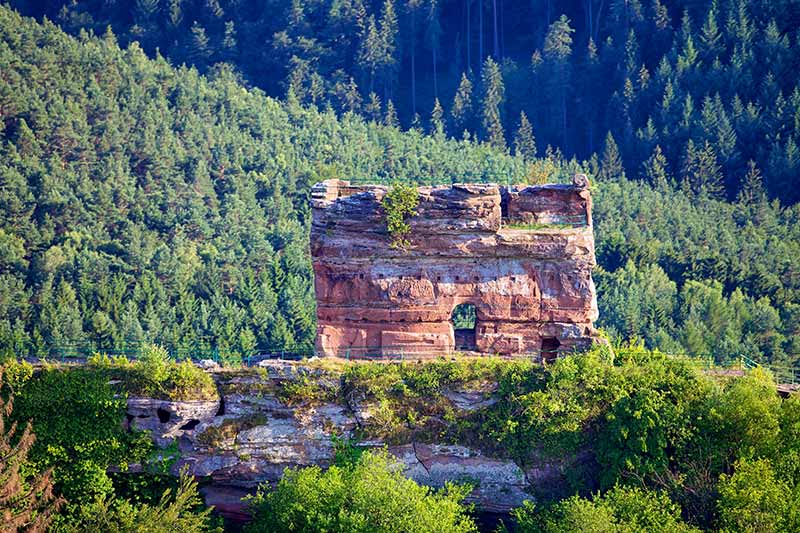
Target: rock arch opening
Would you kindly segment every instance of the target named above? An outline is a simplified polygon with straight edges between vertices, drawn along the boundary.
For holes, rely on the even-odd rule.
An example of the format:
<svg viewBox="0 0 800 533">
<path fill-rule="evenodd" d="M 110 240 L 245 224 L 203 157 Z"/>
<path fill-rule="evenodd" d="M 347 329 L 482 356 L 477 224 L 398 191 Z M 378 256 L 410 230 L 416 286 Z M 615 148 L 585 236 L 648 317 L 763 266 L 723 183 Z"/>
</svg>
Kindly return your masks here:
<svg viewBox="0 0 800 533">
<path fill-rule="evenodd" d="M 541 345 L 541 358 L 543 363 L 548 363 L 552 362 L 556 360 L 558 355 L 558 349 L 560 345 L 560 341 L 554 337 L 543 337 Z"/>
<path fill-rule="evenodd" d="M 456 305 L 451 315 L 454 331 L 455 349 L 465 351 L 477 351 L 476 340 L 477 314 L 475 305 L 468 303 Z"/>
</svg>

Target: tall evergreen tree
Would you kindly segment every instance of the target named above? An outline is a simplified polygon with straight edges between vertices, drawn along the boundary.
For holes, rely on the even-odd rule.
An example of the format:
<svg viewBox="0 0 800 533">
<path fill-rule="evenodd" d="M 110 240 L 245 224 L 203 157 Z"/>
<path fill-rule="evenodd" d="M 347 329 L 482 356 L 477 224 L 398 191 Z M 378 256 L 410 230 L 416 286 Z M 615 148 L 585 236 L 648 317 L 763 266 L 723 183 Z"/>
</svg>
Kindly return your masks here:
<svg viewBox="0 0 800 533">
<path fill-rule="evenodd" d="M 692 140 L 688 140 L 682 167 L 682 178 L 685 188 L 696 194 L 706 194 L 713 197 L 720 197 L 723 193 L 723 178 L 716 154 L 709 141 L 705 141 L 701 149 L 696 148 Z"/>
<path fill-rule="evenodd" d="M 384 125 L 394 128 L 399 128 L 400 126 L 399 120 L 392 100 L 388 100 L 384 117 Z"/>
<path fill-rule="evenodd" d="M 644 163 L 644 171 L 645 177 L 652 185 L 660 190 L 668 190 L 671 180 L 667 168 L 668 163 L 659 145 L 656 145 L 652 154 Z"/>
<path fill-rule="evenodd" d="M 709 64 L 723 52 L 724 48 L 723 37 L 718 24 L 718 6 L 716 0 L 712 0 L 711 4 L 704 23 L 701 29 L 700 42 L 701 51 L 703 59 Z"/>
<path fill-rule="evenodd" d="M 430 129 L 431 133 L 438 135 L 444 135 L 444 112 L 442 107 L 437 97 L 434 101 L 434 106 L 431 114 L 430 125 Z"/>
<path fill-rule="evenodd" d="M 212 52 L 209 38 L 207 35 L 205 28 L 195 21 L 191 28 L 191 39 L 189 47 L 189 57 L 196 63 L 202 66 L 210 59 Z"/>
<path fill-rule="evenodd" d="M 536 157 L 537 150 L 532 126 L 529 121 L 524 111 L 520 112 L 520 120 L 518 128 L 514 138 L 515 154 L 521 157 L 527 162 L 532 162 Z"/>
<path fill-rule="evenodd" d="M 545 37 L 544 50 L 544 57 L 550 72 L 549 76 L 552 93 L 555 97 L 555 107 L 558 111 L 557 115 L 562 135 L 562 149 L 567 150 L 567 96 L 570 80 L 571 70 L 569 62 L 569 58 L 572 52 L 572 34 L 574 30 L 570 25 L 570 20 L 563 14 L 558 20 L 551 24 Z"/>
<path fill-rule="evenodd" d="M 491 57 L 487 57 L 481 72 L 483 94 L 482 95 L 482 124 L 486 140 L 494 147 L 505 150 L 506 144 L 502 121 L 502 106 L 505 100 L 505 89 L 501 73 L 498 65 Z"/>
<path fill-rule="evenodd" d="M 611 132 L 607 132 L 603 154 L 600 165 L 600 178 L 607 180 L 614 180 L 625 177 L 624 167 L 619 152 L 617 144 Z"/>
<path fill-rule="evenodd" d="M 738 202 L 747 206 L 753 206 L 766 202 L 766 196 L 763 184 L 761 173 L 754 161 L 750 160 L 748 163 L 748 169 L 737 198 Z"/>
<path fill-rule="evenodd" d="M 472 97 L 473 85 L 465 73 L 463 73 L 451 108 L 451 113 L 453 128 L 453 134 L 457 134 L 466 129 L 470 129 L 473 110 Z"/>
<path fill-rule="evenodd" d="M 369 99 L 365 107 L 365 113 L 368 119 L 376 123 L 380 123 L 382 119 L 382 107 L 381 103 L 380 98 L 375 92 L 370 92 Z"/>
</svg>

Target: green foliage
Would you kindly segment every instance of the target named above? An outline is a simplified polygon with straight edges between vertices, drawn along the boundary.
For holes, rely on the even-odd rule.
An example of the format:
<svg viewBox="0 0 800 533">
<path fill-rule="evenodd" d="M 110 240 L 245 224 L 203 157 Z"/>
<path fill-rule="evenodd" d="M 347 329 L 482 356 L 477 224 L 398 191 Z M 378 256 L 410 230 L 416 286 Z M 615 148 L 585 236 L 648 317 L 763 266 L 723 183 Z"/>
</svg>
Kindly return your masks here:
<svg viewBox="0 0 800 533">
<path fill-rule="evenodd" d="M 34 475 L 22 473 L 32 446 L 36 438 L 29 419 L 24 425 L 14 422 L 10 422 L 9 417 L 13 411 L 13 397 L 0 396 L 0 518 L 4 532 L 15 533 L 19 531 L 34 532 L 45 531 L 52 520 L 54 515 L 64 503 L 63 498 L 54 496 L 50 470 Z M 0 366 L 0 395 L 5 385 L 5 368 Z"/>
<path fill-rule="evenodd" d="M 491 436 L 484 431 L 486 423 L 482 419 L 483 413 L 459 417 L 449 394 L 455 392 L 475 393 L 488 399 L 497 383 L 514 380 L 516 376 L 529 381 L 539 371 L 532 361 L 506 361 L 501 359 L 487 358 L 429 362 L 421 364 L 405 363 L 387 365 L 379 364 L 352 364 L 345 369 L 342 384 L 342 393 L 344 402 L 359 401 L 369 405 L 371 415 L 362 428 L 367 435 L 384 439 L 388 442 L 407 442 L 411 440 L 434 440 L 470 444 L 494 451 L 497 447 Z"/>
<path fill-rule="evenodd" d="M 256 0 L 222 0 L 140 1 L 130 10 L 117 3 L 13 0 L 12 5 L 38 17 L 46 16 L 77 36 L 84 30 L 106 33 L 109 42 L 141 46 L 150 56 L 162 55 L 175 65 L 186 63 L 213 77 L 225 71 L 273 96 L 290 96 L 295 108 L 308 104 L 342 114 L 363 112 L 371 121 L 414 126 L 421 109 L 433 109 L 436 101 L 452 102 L 449 124 L 433 127 L 434 131 L 485 138 L 500 149 L 506 149 L 504 134 L 523 112 L 536 126 L 538 136 L 571 159 L 602 155 L 604 135 L 610 131 L 618 143 L 618 155 L 630 177 L 654 179 L 640 170 L 658 145 L 664 163 L 688 183 L 696 192 L 723 193 L 732 200 L 742 188 L 750 159 L 766 173 L 765 190 L 789 205 L 800 198 L 792 186 L 799 164 L 797 106 L 800 99 L 794 67 L 798 60 L 796 28 L 800 9 L 794 1 L 728 0 L 665 0 L 616 2 L 565 0 L 558 2 L 463 2 L 459 0 L 407 1 L 275 0 L 268 11 Z M 495 90 L 473 96 L 469 79 L 481 71 L 490 57 L 507 88 L 502 108 L 498 108 Z M 47 144 L 26 133 L 23 140 L 27 153 L 47 150 Z M 15 214 L 26 212 L 24 201 L 11 204 Z M 690 141 L 698 149 L 684 166 Z M 10 243 L 10 265 L 20 258 Z M 60 139 L 78 140 L 65 128 Z M 0 129 L 16 130 L 16 125 L 4 123 Z M 53 203 L 57 206 L 60 191 L 53 191 Z M 7 232 L 12 239 L 25 233 Z"/>
<path fill-rule="evenodd" d="M 330 177 L 331 169 L 342 179 L 389 183 L 424 176 L 426 181 L 448 181 L 467 174 L 480 181 L 500 172 L 521 173 L 522 162 L 494 152 L 490 147 L 383 127 L 351 114 L 340 118 L 333 112 L 280 103 L 244 86 L 235 69 L 220 66 L 206 79 L 192 69 L 175 69 L 162 58 L 148 59 L 138 43 L 121 50 L 113 35 L 72 39 L 50 24 L 38 25 L 0 7 L 3 128 L 0 146 L 0 199 L 3 259 L 0 265 L 0 356 L 68 353 L 85 344 L 91 350 L 123 353 L 152 341 L 183 357 L 217 353 L 232 363 L 258 349 L 311 352 L 315 333 L 315 304 L 308 248 L 309 189 L 316 181 Z M 214 48 L 217 23 L 186 16 L 180 22 L 204 28 L 209 47 Z M 205 5 L 196 9 L 185 3 L 180 11 L 205 12 Z M 168 22 L 172 13 L 151 19 Z M 394 25 L 389 19 L 382 40 Z M 242 47 L 244 30 L 236 36 Z M 234 20 L 236 28 L 251 27 Z"/>
<path fill-rule="evenodd" d="M 177 362 L 171 359 L 164 348 L 156 345 L 149 345 L 144 348 L 142 358 L 132 361 L 122 357 L 111 358 L 98 353 L 87 360 L 88 366 L 100 375 L 119 380 L 125 392 L 131 395 L 174 400 L 197 400 L 217 398 L 218 393 L 212 376 L 188 360 Z"/>
<path fill-rule="evenodd" d="M 70 40 L 51 25 L 37 26 L 4 8 L 1 20 L 6 93 L 0 157 L 3 262 L 0 268 L 0 355 L 67 353 L 75 343 L 91 343 L 90 349 L 123 351 L 144 341 L 158 342 L 180 356 L 216 353 L 232 363 L 260 348 L 310 353 L 315 332 L 314 298 L 308 248 L 308 188 L 316 180 L 327 178 L 425 184 L 459 181 L 558 181 L 579 170 L 608 177 L 594 184 L 600 323 L 613 337 L 642 337 L 648 347 L 713 355 L 722 363 L 743 354 L 778 366 L 795 364 L 800 353 L 800 301 L 798 208 L 770 204 L 760 189 L 794 191 L 783 184 L 797 160 L 797 141 L 787 138 L 800 95 L 766 75 L 763 92 L 775 95 L 759 108 L 762 94 L 700 92 L 700 70 L 712 67 L 702 50 L 693 68 L 678 76 L 674 57 L 661 58 L 674 39 L 683 47 L 686 35 L 674 35 L 663 5 L 652 16 L 660 29 L 643 34 L 660 43 L 651 50 L 636 24 L 601 40 L 619 21 L 594 31 L 595 56 L 583 58 L 584 14 L 569 17 L 576 29 L 553 13 L 546 56 L 525 54 L 525 69 L 508 58 L 493 60 L 505 86 L 505 103 L 494 90 L 490 105 L 536 125 L 537 137 L 554 143 L 566 130 L 569 144 L 591 143 L 593 153 L 602 149 L 602 136 L 612 132 L 602 157 L 579 163 L 552 147 L 534 162 L 527 126 L 519 129 L 520 157 L 507 157 L 490 146 L 379 126 L 348 112 L 341 116 L 289 102 L 283 105 L 241 85 L 242 76 L 229 67 L 217 66 L 209 78 L 145 57 L 138 44 L 120 50 L 113 34 Z M 375 17 L 377 48 L 388 62 L 373 72 L 379 86 L 408 65 L 385 51 L 405 54 L 403 16 L 329 7 L 327 0 L 314 6 L 298 1 L 300 26 L 275 40 L 289 46 L 328 26 L 330 13 L 345 27 Z M 604 122 L 587 93 L 572 106 L 571 76 L 585 67 L 590 87 L 619 91 L 605 116 L 625 118 L 624 126 L 569 127 L 573 110 L 584 120 Z M 247 10 L 223 8 L 226 20 L 181 17 L 161 51 L 172 50 L 175 32 L 185 31 L 188 39 L 195 19 L 215 48 L 233 20 L 239 47 L 247 40 L 240 17 Z M 449 131 L 456 136 L 481 128 L 472 111 L 487 109 L 486 102 L 472 101 L 473 84 L 464 74 Z M 775 26 L 744 8 L 733 20 L 747 20 L 748 33 L 720 22 L 726 49 L 742 35 Z M 730 199 L 738 179 L 747 177 L 737 205 L 699 193 L 718 182 L 720 171 Z M 722 70 L 740 61 L 743 71 L 730 78 L 741 82 L 758 70 L 752 58 L 721 53 Z M 299 48 L 291 52 L 310 66 L 299 85 L 309 96 L 318 93 L 313 69 L 328 60 L 303 58 Z M 72 30 L 84 19 L 81 2 L 52 14 Z M 618 90 L 629 85 L 597 70 L 622 64 L 633 94 Z M 92 20 L 117 21 L 111 4 L 92 11 Z M 544 87 L 535 110 L 514 99 Z M 784 54 L 781 24 L 764 34 Z M 174 15 L 162 1 L 151 19 L 167 23 Z M 691 6 L 693 21 L 708 21 L 709 9 Z M 774 131 L 782 135 L 759 149 L 762 133 Z M 361 46 L 355 36 L 350 47 L 333 47 L 345 56 Z M 682 165 L 689 139 L 695 144 L 690 165 Z M 535 22 L 543 41 L 549 29 L 541 16 Z M 150 28 L 135 36 L 150 50 Z M 738 10 L 719 4 L 715 20 Z M 654 185 L 619 179 L 623 169 L 629 178 L 643 177 Z M 205 14 L 207 6 L 184 4 L 182 8 Z M 685 190 L 672 188 L 674 179 L 686 182 Z M 517 7 L 524 19 L 532 8 Z M 349 77 L 338 82 L 349 91 Z"/>
<path fill-rule="evenodd" d="M 408 219 L 416 214 L 416 209 L 419 203 L 419 193 L 414 185 L 404 184 L 397 184 L 392 186 L 380 203 L 384 211 L 387 228 L 392 240 L 391 247 L 403 249 L 410 246 L 409 236 L 411 229 Z"/>
<path fill-rule="evenodd" d="M 648 347 L 672 353 L 713 356 L 718 362 L 730 362 L 742 354 L 777 366 L 797 364 L 798 358 L 796 327 L 800 285 L 790 273 L 796 270 L 800 249 L 796 207 L 783 209 L 765 204 L 734 204 L 706 199 L 693 200 L 692 194 L 666 188 L 655 188 L 625 180 L 620 182 L 600 182 L 594 192 L 595 205 L 594 216 L 598 258 L 601 268 L 594 274 L 598 289 L 600 314 L 599 325 L 616 338 L 642 338 Z"/>
<path fill-rule="evenodd" d="M 723 531 L 747 531 L 769 533 L 767 532 L 791 531 L 784 522 L 789 506 L 793 502 L 789 497 L 791 493 L 789 486 L 776 477 L 769 460 L 762 459 L 753 461 L 741 460 L 736 463 L 734 473 L 730 476 L 723 474 L 720 479 L 719 488 L 720 495 L 719 504 L 719 521 Z"/>
<path fill-rule="evenodd" d="M 245 531 L 298 532 L 312 533 L 341 531 L 370 533 L 395 532 L 477 532 L 477 528 L 461 502 L 471 489 L 467 486 L 448 485 L 438 492 L 419 485 L 403 476 L 400 465 L 392 460 L 386 452 L 369 452 L 363 454 L 355 464 L 343 467 L 332 466 L 326 471 L 313 467 L 285 471 L 282 479 L 274 488 L 260 491 L 250 502 L 254 518 Z"/>
<path fill-rule="evenodd" d="M 546 511 L 538 513 L 533 505 L 529 504 L 515 510 L 513 514 L 518 523 L 514 531 L 521 533 L 532 533 L 536 532 L 553 533 L 656 533 L 700 532 L 682 521 L 679 507 L 664 493 L 636 488 L 615 487 L 606 493 L 587 499 L 576 496 L 563 500 Z"/>
<path fill-rule="evenodd" d="M 73 518 L 56 530 L 66 533 L 172 533 L 179 531 L 189 533 L 222 533 L 222 528 L 212 526 L 211 514 L 212 508 L 201 509 L 202 501 L 197 488 L 197 483 L 189 476 L 182 472 L 176 488 L 165 490 L 159 500 L 154 505 L 144 504 L 135 505 L 129 501 L 105 495 L 84 504 Z"/>
<path fill-rule="evenodd" d="M 362 447 L 358 447 L 352 440 L 339 437 L 333 435 L 332 439 L 334 447 L 334 465 L 338 467 L 353 467 L 357 465 L 366 449 Z"/>
<path fill-rule="evenodd" d="M 126 406 L 125 397 L 114 393 L 105 374 L 90 368 L 61 369 L 44 367 L 15 391 L 14 420 L 23 421 L 31 420 L 37 437 L 29 458 L 30 468 L 37 473 L 53 467 L 53 481 L 58 491 L 74 504 L 110 494 L 114 488 L 106 472 L 109 465 L 123 465 L 144 461 L 152 445 L 147 435 L 127 432 L 122 428 Z"/>
<path fill-rule="evenodd" d="M 475 329 L 477 318 L 476 314 L 477 312 L 474 305 L 466 304 L 460 304 L 453 309 L 451 321 L 452 320 L 454 329 Z"/>
</svg>

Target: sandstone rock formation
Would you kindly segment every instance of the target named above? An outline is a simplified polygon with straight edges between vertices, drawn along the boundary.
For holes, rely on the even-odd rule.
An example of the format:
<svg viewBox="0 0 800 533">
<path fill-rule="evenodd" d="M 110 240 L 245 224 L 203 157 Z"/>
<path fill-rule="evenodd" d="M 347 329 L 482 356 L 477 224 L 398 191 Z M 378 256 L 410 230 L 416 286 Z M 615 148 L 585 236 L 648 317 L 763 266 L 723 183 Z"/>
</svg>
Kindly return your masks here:
<svg viewBox="0 0 800 533">
<path fill-rule="evenodd" d="M 578 175 L 571 184 L 503 188 L 489 183 L 418 188 L 419 204 L 410 222 L 411 230 L 408 249 L 391 248 L 381 201 L 389 189 L 383 186 L 350 186 L 348 182 L 331 180 L 316 184 L 312 190 L 313 221 L 311 239 L 318 318 L 317 352 L 325 355 L 344 357 L 403 354 L 416 357 L 444 355 L 457 349 L 507 355 L 544 353 L 546 357 L 590 345 L 595 335 L 592 323 L 597 317 L 595 290 L 590 273 L 595 264 L 590 195 L 586 176 Z M 455 331 L 451 320 L 454 309 L 461 304 L 473 305 L 477 318 L 473 331 Z"/>
<path fill-rule="evenodd" d="M 413 439 L 388 442 L 370 434 L 370 425 L 378 407 L 368 393 L 357 401 L 343 401 L 341 376 L 298 363 L 274 361 L 262 368 L 233 371 L 218 369 L 211 371 L 220 393 L 219 399 L 207 401 L 174 401 L 132 397 L 128 399 L 128 421 L 132 427 L 149 430 L 156 444 L 163 448 L 177 440 L 179 455 L 171 470 L 176 475 L 185 466 L 194 475 L 208 477 L 202 492 L 208 503 L 215 505 L 224 515 L 237 519 L 246 519 L 246 505 L 240 498 L 253 491 L 262 483 L 279 481 L 286 467 L 329 466 L 334 458 L 334 436 L 367 448 L 387 448 L 404 467 L 407 476 L 422 484 L 439 488 L 447 482 L 471 482 L 475 487 L 468 500 L 484 512 L 507 512 L 535 493 L 547 492 L 566 485 L 566 474 L 575 458 L 532 460 L 523 465 L 508 459 L 489 456 L 479 450 L 462 445 L 447 445 Z M 497 383 L 487 382 L 477 388 L 445 390 L 441 392 L 457 413 L 468 414 L 496 403 Z M 310 380 L 317 389 L 330 391 L 328 400 L 289 402 L 280 391 L 288 384 L 306 382 Z"/>
</svg>

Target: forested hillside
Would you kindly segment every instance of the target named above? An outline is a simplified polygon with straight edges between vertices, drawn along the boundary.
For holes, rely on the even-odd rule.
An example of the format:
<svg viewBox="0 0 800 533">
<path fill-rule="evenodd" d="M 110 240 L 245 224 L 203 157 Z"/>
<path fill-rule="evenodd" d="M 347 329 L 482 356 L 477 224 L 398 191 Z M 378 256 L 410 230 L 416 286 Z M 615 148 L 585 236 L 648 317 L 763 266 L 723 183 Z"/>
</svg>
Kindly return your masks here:
<svg viewBox="0 0 800 533">
<path fill-rule="evenodd" d="M 301 103 L 360 113 L 367 117 L 433 131 L 440 129 L 459 139 L 465 130 L 471 135 L 528 158 L 544 154 L 547 146 L 583 160 L 615 144 L 628 177 L 654 182 L 667 176 L 687 189 L 734 199 L 745 186 L 751 167 L 762 171 L 769 196 L 790 205 L 800 199 L 795 177 L 800 168 L 800 94 L 795 73 L 800 65 L 800 4 L 792 0 L 532 0 L 268 0 L 138 0 L 134 2 L 99 0 L 13 0 L 11 4 L 32 15 L 49 17 L 73 33 L 89 28 L 102 35 L 109 25 L 124 45 L 137 40 L 150 55 L 158 51 L 175 64 L 189 63 L 204 72 L 216 72 L 222 64 L 230 65 L 249 84 L 281 98 L 291 89 Z"/>
<path fill-rule="evenodd" d="M 282 104 L 242 85 L 227 67 L 206 78 L 190 68 L 173 69 L 163 58 L 148 59 L 137 44 L 121 50 L 113 36 L 69 38 L 49 22 L 42 26 L 0 7 L 0 349 L 4 354 L 47 353 L 53 348 L 88 341 L 100 348 L 126 348 L 139 341 L 157 341 L 181 353 L 214 348 L 231 358 L 260 349 L 308 350 L 314 342 L 314 308 L 308 247 L 308 187 L 317 180 L 335 176 L 368 181 L 410 180 L 419 182 L 559 180 L 582 167 L 599 178 L 594 185 L 601 326 L 624 338 L 642 338 L 649 346 L 730 360 L 740 354 L 778 364 L 795 363 L 800 349 L 800 210 L 768 202 L 755 171 L 735 204 L 682 190 L 661 179 L 656 186 L 620 178 L 619 157 L 607 152 L 598 165 L 564 160 L 555 154 L 528 164 L 486 144 L 458 141 L 377 124 L 348 113 L 338 119 L 334 112 L 302 107 L 295 99 Z"/>
<path fill-rule="evenodd" d="M 137 44 L 121 51 L 113 37 L 72 39 L 53 26 L 24 21 L 11 10 L 0 8 L 0 315 L 0 345 L 5 353 L 36 351 L 90 339 L 107 348 L 128 341 L 156 339 L 174 348 L 219 347 L 222 354 L 251 352 L 257 345 L 297 350 L 310 349 L 316 334 L 308 247 L 308 185 L 328 177 L 382 180 L 418 177 L 449 181 L 451 176 L 519 175 L 523 163 L 481 146 L 369 124 L 352 114 L 342 118 L 269 99 L 257 90 L 246 91 L 226 69 L 207 80 L 192 69 L 175 70 L 162 59 L 148 60 Z"/>
<path fill-rule="evenodd" d="M 222 524 L 200 500 L 198 484 L 187 475 L 173 478 L 189 441 L 142 430 L 151 421 L 191 433 L 235 477 L 244 471 L 230 465 L 251 459 L 254 440 L 268 440 L 259 468 L 278 470 L 296 453 L 305 462 L 326 463 L 325 457 L 286 443 L 298 420 L 329 437 L 332 468 L 298 467 L 251 499 L 252 531 L 478 531 L 474 509 L 462 501 L 475 481 L 469 476 L 436 492 L 405 479 L 392 456 L 363 450 L 405 435 L 418 465 L 417 443 L 442 446 L 488 462 L 518 461 L 526 483 L 552 492 L 513 510 L 496 532 L 576 532 L 800 531 L 800 396 L 781 397 L 768 370 L 708 372 L 696 359 L 660 354 L 652 348 L 729 362 L 740 355 L 777 366 L 800 364 L 800 209 L 794 171 L 798 123 L 796 3 L 738 0 L 709 2 L 485 2 L 416 2 L 363 5 L 357 0 L 231 1 L 52 2 L 24 7 L 49 14 L 76 35 L 0 6 L 0 482 L 0 529 L 81 532 L 219 532 Z M 320 359 L 265 368 L 202 370 L 172 357 L 220 355 L 229 364 L 258 349 L 311 353 L 316 317 L 309 254 L 309 187 L 326 177 L 385 183 L 479 181 L 532 184 L 565 180 L 579 170 L 591 174 L 598 262 L 599 326 L 623 346 L 615 352 L 604 344 L 543 366 L 530 359 L 471 358 L 391 364 Z M 451 94 L 467 63 L 475 67 L 490 54 L 473 100 L 462 90 L 456 114 L 441 109 L 421 126 L 403 130 L 388 97 L 395 97 L 403 124 L 437 92 Z M 76 343 L 118 352 L 141 346 L 139 361 L 93 355 L 84 365 L 30 364 L 18 356 L 51 356 Z M 533 460 L 548 459 L 569 486 L 551 485 Z M 522 107 L 531 118 L 507 149 L 513 117 Z M 354 12 L 366 23 L 366 35 L 343 21 Z M 652 135 L 636 133 L 656 105 Z M 213 402 L 207 418 L 195 411 L 197 400 Z M 367 109 L 370 89 L 387 105 Z M 574 20 L 574 34 L 558 16 L 562 9 Z M 595 145 L 609 128 L 613 133 L 594 157 Z M 517 480 L 515 471 L 499 466 L 504 479 Z M 598 55 L 584 56 L 591 35 Z M 234 455 L 218 455 L 223 439 Z"/>
</svg>

